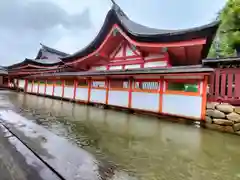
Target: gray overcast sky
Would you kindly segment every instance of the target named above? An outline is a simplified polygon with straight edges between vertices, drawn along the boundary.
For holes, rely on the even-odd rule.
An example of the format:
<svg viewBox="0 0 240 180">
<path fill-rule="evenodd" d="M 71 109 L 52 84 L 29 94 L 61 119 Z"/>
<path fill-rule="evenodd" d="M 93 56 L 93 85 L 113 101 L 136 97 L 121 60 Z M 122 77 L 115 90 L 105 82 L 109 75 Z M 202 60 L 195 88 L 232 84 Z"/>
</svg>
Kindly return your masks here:
<svg viewBox="0 0 240 180">
<path fill-rule="evenodd" d="M 0 61 L 0 65 L 8 65 L 22 61 L 25 58 L 34 58 L 39 48 L 41 43 L 68 53 L 72 53 L 87 45 L 96 35 L 100 29 L 107 12 L 111 6 L 111 0 L 23 0 L 1 0 L 0 4 L 0 53 L 1 57 Z M 164 29 L 181 29 L 198 26 L 208 23 L 214 20 L 218 11 L 223 7 L 227 0 L 115 0 L 128 16 L 133 20 L 141 24 L 152 27 Z"/>
</svg>

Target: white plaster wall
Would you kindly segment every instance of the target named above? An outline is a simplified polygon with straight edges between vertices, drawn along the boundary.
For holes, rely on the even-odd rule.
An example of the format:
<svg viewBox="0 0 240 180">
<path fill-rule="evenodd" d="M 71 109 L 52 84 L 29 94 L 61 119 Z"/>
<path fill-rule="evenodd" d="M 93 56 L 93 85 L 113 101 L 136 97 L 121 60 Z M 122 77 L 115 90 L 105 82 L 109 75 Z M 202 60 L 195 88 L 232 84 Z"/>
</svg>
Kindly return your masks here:
<svg viewBox="0 0 240 180">
<path fill-rule="evenodd" d="M 134 64 L 132 65 L 125 65 L 125 69 L 131 69 L 140 68 L 141 67 L 140 64 Z"/>
<path fill-rule="evenodd" d="M 145 110 L 156 112 L 160 111 L 159 110 L 159 93 L 155 93 L 139 92 L 132 92 L 132 108 L 140 109 Z"/>
<path fill-rule="evenodd" d="M 33 91 L 31 92 L 36 93 L 38 92 L 38 84 L 34 84 L 33 87 Z"/>
<path fill-rule="evenodd" d="M 53 85 L 47 85 L 46 90 L 46 95 L 52 95 Z"/>
<path fill-rule="evenodd" d="M 106 66 L 97 66 L 99 67 L 94 67 L 94 69 L 99 71 L 102 70 L 106 70 L 107 69 Z"/>
<path fill-rule="evenodd" d="M 69 99 L 73 99 L 74 93 L 74 87 L 64 87 L 64 97 Z"/>
<path fill-rule="evenodd" d="M 78 87 L 77 89 L 76 87 L 76 95 L 75 99 L 77 100 L 81 100 L 86 101 L 88 100 L 88 88 L 82 88 Z"/>
<path fill-rule="evenodd" d="M 118 70 L 122 69 L 122 66 L 111 66 L 110 65 L 109 70 Z"/>
<path fill-rule="evenodd" d="M 54 96 L 58 97 L 62 97 L 62 86 L 55 86 L 54 91 Z"/>
<path fill-rule="evenodd" d="M 19 88 L 20 88 L 24 89 L 25 85 L 25 80 L 19 80 Z"/>
<path fill-rule="evenodd" d="M 105 105 L 106 97 L 106 90 L 98 89 L 91 89 L 91 93 L 90 100 L 91 102 L 104 103 Z"/>
<path fill-rule="evenodd" d="M 45 90 L 45 85 L 41 84 L 39 86 L 39 94 L 44 94 Z"/>
<path fill-rule="evenodd" d="M 27 92 L 31 92 L 32 84 L 28 83 Z"/>
<path fill-rule="evenodd" d="M 128 98 L 129 92 L 127 91 L 111 91 L 110 89 L 108 99 L 108 103 L 109 105 L 113 105 L 125 107 L 128 107 Z"/>
<path fill-rule="evenodd" d="M 201 118 L 201 109 L 202 97 L 198 96 L 192 96 L 180 95 L 168 94 L 164 94 L 163 97 L 163 105 L 162 109 L 163 113 L 167 113 L 169 114 L 183 116 L 190 117 Z"/>
<path fill-rule="evenodd" d="M 167 61 L 157 61 L 153 62 L 147 62 L 144 64 L 144 68 L 155 67 L 162 67 L 167 66 Z"/>
</svg>

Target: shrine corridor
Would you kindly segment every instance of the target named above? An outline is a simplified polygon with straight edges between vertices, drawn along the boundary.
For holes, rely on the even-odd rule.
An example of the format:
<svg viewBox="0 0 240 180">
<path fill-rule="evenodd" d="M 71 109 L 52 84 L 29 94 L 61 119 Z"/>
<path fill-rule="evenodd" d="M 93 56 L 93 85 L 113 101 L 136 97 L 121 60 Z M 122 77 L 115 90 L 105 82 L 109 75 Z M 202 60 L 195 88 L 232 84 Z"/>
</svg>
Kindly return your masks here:
<svg viewBox="0 0 240 180">
<path fill-rule="evenodd" d="M 199 180 L 206 179 L 231 180 L 240 179 L 240 141 L 238 136 L 198 128 L 193 126 L 168 122 L 152 117 L 140 115 L 129 114 L 125 112 L 110 110 L 104 110 L 99 108 L 67 102 L 20 93 L 5 91 L 0 92 L 0 108 L 4 110 L 8 109 L 28 119 L 31 123 L 35 123 L 62 138 L 66 139 L 74 145 L 78 146 L 78 149 L 83 149 L 96 159 L 99 164 L 105 164 L 97 169 L 103 178 L 107 179 L 162 180 Z M 67 152 L 68 146 L 60 146 L 57 140 L 51 145 L 56 147 L 61 151 Z M 80 174 L 81 179 L 88 179 L 85 171 Z M 81 161 L 82 159 L 75 156 L 75 161 Z M 49 141 L 46 137 L 44 141 Z M 70 152 L 69 155 L 75 155 Z M 57 156 L 61 156 L 60 152 Z"/>
</svg>

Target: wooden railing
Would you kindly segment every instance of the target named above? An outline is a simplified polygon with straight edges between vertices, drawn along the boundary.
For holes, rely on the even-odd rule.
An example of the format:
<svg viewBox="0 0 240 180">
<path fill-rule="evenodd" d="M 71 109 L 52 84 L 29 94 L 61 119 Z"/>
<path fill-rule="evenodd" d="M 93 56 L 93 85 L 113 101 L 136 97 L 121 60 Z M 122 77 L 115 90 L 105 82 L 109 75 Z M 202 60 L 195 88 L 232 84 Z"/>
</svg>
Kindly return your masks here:
<svg viewBox="0 0 240 180">
<path fill-rule="evenodd" d="M 218 68 L 220 69 L 215 69 L 215 71 L 210 77 L 209 81 L 209 85 L 208 100 L 210 101 L 214 101 L 230 103 L 236 105 L 240 105 L 240 69 L 236 68 L 232 68 L 222 69 Z"/>
</svg>

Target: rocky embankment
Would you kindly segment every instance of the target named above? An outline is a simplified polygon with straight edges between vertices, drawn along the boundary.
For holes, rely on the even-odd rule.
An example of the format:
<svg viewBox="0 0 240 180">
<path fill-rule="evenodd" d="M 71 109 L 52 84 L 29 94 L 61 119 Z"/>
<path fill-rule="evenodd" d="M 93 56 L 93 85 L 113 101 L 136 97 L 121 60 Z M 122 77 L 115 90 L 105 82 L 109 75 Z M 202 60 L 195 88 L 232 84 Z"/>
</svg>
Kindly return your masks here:
<svg viewBox="0 0 240 180">
<path fill-rule="evenodd" d="M 210 102 L 212 103 L 207 103 L 206 118 L 206 127 L 212 129 L 214 129 L 226 132 L 235 133 L 240 135 L 240 107 L 236 107 L 229 104 L 223 103 L 222 104 L 215 102 Z"/>
</svg>

